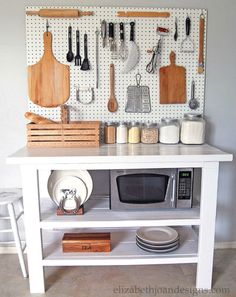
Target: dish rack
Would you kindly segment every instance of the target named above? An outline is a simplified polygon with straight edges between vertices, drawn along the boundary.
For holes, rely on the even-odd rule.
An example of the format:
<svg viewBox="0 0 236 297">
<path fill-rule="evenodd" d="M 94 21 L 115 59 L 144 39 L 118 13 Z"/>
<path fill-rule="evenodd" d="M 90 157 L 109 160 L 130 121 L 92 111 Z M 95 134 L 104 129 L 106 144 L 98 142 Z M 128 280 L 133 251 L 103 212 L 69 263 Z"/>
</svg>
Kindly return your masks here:
<svg viewBox="0 0 236 297">
<path fill-rule="evenodd" d="M 54 124 L 32 124 L 34 123 L 27 124 L 27 146 L 30 147 L 86 147 L 99 147 L 100 131 L 100 121 L 73 121 L 67 124 L 58 123 Z"/>
</svg>

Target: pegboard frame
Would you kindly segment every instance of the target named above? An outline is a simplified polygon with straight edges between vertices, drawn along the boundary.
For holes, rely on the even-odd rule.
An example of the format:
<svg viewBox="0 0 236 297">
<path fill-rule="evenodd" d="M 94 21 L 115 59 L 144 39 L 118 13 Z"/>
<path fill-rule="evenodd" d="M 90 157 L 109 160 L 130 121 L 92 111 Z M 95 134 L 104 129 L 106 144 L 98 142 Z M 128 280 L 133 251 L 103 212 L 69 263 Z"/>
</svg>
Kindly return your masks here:
<svg viewBox="0 0 236 297">
<path fill-rule="evenodd" d="M 207 9 L 159 8 L 110 7 L 60 6 L 28 6 L 25 10 L 38 10 L 42 8 L 59 8 L 78 9 L 86 11 L 94 11 L 94 16 L 75 18 L 48 18 L 50 29 L 53 35 L 53 51 L 56 58 L 59 62 L 70 66 L 70 97 L 66 104 L 70 105 L 70 120 L 84 120 L 119 121 L 160 122 L 161 118 L 166 117 L 182 119 L 184 113 L 192 112 L 188 105 L 191 95 L 191 83 L 194 78 L 196 87 L 196 96 L 199 100 L 200 105 L 196 112 L 204 113 L 205 93 L 205 71 L 200 76 L 197 72 L 198 62 L 199 32 L 199 24 L 200 14 L 203 13 L 205 18 L 204 47 L 204 61 L 206 66 L 207 14 Z M 172 104 L 165 105 L 159 104 L 159 74 L 148 74 L 145 69 L 147 64 L 151 60 L 151 55 L 146 53 L 146 51 L 156 45 L 159 38 L 155 31 L 157 25 L 163 27 L 169 28 L 170 32 L 169 36 L 164 38 L 164 47 L 161 60 L 161 66 L 165 66 L 169 64 L 169 55 L 172 49 L 176 54 L 176 64 L 186 67 L 186 77 L 187 99 L 186 104 Z M 124 63 L 120 60 L 111 60 L 108 45 L 104 50 L 102 47 L 102 41 L 101 36 L 99 42 L 99 89 L 95 88 L 95 70 L 96 28 L 100 29 L 100 23 L 104 18 L 107 22 L 113 22 L 117 24 L 123 21 L 125 24 L 125 41 L 127 42 L 129 38 L 129 23 L 134 20 L 136 24 L 135 40 L 139 47 L 140 53 L 140 61 L 137 67 L 129 73 L 124 75 L 120 72 Z M 46 18 L 42 18 L 37 16 L 26 16 L 26 35 L 27 57 L 27 65 L 31 65 L 37 63 L 43 55 L 43 34 L 46 29 Z M 125 112 L 126 97 L 126 90 L 129 85 L 135 85 L 135 75 L 139 72 L 142 76 L 141 85 L 146 85 L 150 87 L 151 105 L 151 113 L 135 113 L 133 114 Z M 73 52 L 75 53 L 75 31 L 78 27 L 80 31 L 81 53 L 82 57 L 84 56 L 83 51 L 83 34 L 88 33 L 89 58 L 91 66 L 91 70 L 86 72 L 82 71 L 72 63 L 66 62 L 66 54 L 68 50 L 67 43 L 67 29 L 70 24 L 72 27 Z M 172 15 L 168 18 L 122 18 L 115 16 L 118 10 L 155 11 L 168 11 Z M 109 67 L 110 63 L 114 63 L 115 67 L 115 93 L 119 106 L 118 112 L 110 113 L 107 109 L 107 104 L 109 96 Z M 192 22 L 191 38 L 195 41 L 195 52 L 192 54 L 180 53 L 180 43 L 185 37 L 185 20 L 188 14 Z M 34 104 L 28 99 L 28 110 L 54 120 L 60 120 L 60 108 L 43 108 Z M 76 101 L 76 86 L 83 87 L 94 87 L 95 95 L 95 99 L 93 103 L 84 105 Z M 179 37 L 177 42 L 173 41 L 175 16 L 178 20 Z M 119 26 L 116 24 L 116 37 L 117 45 L 119 45 Z"/>
</svg>

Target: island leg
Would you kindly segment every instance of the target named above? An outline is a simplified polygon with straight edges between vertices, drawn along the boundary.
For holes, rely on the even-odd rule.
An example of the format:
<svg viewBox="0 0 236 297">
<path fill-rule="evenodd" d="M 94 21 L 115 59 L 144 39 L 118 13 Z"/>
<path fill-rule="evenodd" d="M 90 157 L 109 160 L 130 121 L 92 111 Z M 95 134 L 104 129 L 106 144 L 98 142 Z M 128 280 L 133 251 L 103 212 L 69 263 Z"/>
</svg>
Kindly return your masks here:
<svg viewBox="0 0 236 297">
<path fill-rule="evenodd" d="M 30 165 L 21 166 L 22 183 L 23 191 L 24 213 L 25 228 L 27 249 L 28 266 L 29 274 L 30 293 L 45 293 L 44 276 L 44 271 L 42 263 L 43 256 L 42 253 L 42 236 L 40 226 L 40 202 L 39 189 L 38 170 Z"/>
<path fill-rule="evenodd" d="M 213 258 L 214 254 L 214 247 L 215 225 L 217 198 L 218 180 L 219 162 L 209 162 L 204 164 L 202 171 L 201 197 L 200 208 L 200 228 L 199 232 L 198 253 L 198 260 L 196 282 L 196 287 L 199 289 L 206 289 L 210 290 L 212 285 Z"/>
</svg>

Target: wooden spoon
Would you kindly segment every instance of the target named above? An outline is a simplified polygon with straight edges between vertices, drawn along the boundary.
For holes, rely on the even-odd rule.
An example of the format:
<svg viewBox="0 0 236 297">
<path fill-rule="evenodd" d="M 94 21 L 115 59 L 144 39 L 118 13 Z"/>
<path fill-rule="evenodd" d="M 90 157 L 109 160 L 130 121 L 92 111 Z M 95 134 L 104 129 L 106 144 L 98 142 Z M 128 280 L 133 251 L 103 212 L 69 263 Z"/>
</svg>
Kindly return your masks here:
<svg viewBox="0 0 236 297">
<path fill-rule="evenodd" d="M 118 104 L 116 98 L 115 99 L 114 88 L 114 64 L 110 64 L 110 95 L 107 107 L 110 112 L 116 112 L 118 108 Z"/>
</svg>

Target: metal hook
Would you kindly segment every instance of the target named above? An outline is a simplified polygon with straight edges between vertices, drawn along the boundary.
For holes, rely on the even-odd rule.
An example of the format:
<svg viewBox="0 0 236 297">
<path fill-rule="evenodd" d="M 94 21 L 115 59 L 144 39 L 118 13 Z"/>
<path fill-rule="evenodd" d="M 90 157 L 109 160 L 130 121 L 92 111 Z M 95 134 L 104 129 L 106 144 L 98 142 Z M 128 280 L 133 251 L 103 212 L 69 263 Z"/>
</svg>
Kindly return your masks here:
<svg viewBox="0 0 236 297">
<path fill-rule="evenodd" d="M 47 34 L 49 31 L 48 30 L 50 26 L 48 20 L 46 20 L 46 30 Z"/>
</svg>

